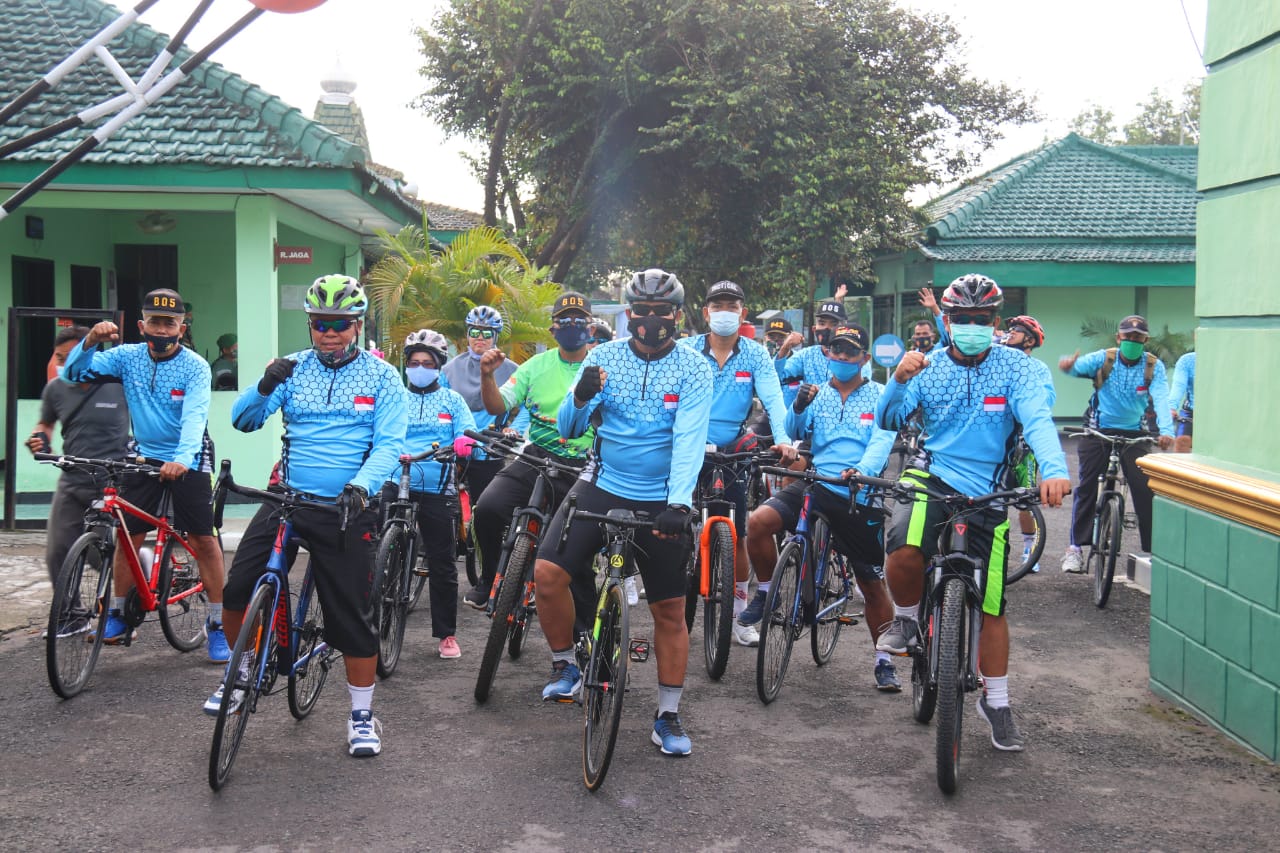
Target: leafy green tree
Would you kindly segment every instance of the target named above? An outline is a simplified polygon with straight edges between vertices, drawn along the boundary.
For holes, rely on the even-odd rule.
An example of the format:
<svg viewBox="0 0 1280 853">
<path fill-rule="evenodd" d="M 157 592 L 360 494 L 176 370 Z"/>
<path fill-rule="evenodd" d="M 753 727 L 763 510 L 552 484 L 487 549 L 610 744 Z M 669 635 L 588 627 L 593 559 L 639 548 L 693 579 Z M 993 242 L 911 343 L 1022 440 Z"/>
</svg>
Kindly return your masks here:
<svg viewBox="0 0 1280 853">
<path fill-rule="evenodd" d="M 1091 104 L 1087 108 L 1077 115 L 1070 124 L 1070 130 L 1085 138 L 1097 143 L 1107 145 L 1117 144 L 1120 139 L 1119 133 L 1115 123 L 1114 113 L 1096 104 Z"/>
<path fill-rule="evenodd" d="M 428 88 L 420 101 L 447 129 L 487 144 L 486 200 L 518 184 L 532 195 L 522 207 L 529 253 L 560 282 L 595 282 L 614 269 L 661 265 L 676 270 L 697 297 L 708 283 L 727 276 L 742 282 L 756 300 L 813 298 L 819 280 L 834 269 L 857 272 L 864 249 L 897 242 L 916 225 L 905 195 L 910 187 L 964 173 L 1006 124 L 1035 117 L 1021 93 L 972 78 L 956 58 L 959 35 L 945 18 L 904 11 L 889 0 L 531 0 L 454 0 L 421 35 Z"/>
<path fill-rule="evenodd" d="M 378 233 L 385 255 L 371 268 L 366 287 L 385 329 L 380 346 L 391 360 L 399 362 L 401 343 L 408 334 L 422 328 L 434 329 L 449 338 L 460 352 L 466 347 L 465 315 L 475 306 L 483 304 L 497 308 L 505 319 L 500 344 L 517 363 L 532 355 L 537 344 L 553 342 L 548 332 L 550 305 L 561 291 L 558 285 L 546 280 L 546 270 L 533 265 L 497 228 L 481 227 L 460 234 L 444 249 L 432 247 L 427 238 L 428 224 L 425 219 L 422 227 L 407 226 L 394 236 L 382 230 Z"/>
</svg>

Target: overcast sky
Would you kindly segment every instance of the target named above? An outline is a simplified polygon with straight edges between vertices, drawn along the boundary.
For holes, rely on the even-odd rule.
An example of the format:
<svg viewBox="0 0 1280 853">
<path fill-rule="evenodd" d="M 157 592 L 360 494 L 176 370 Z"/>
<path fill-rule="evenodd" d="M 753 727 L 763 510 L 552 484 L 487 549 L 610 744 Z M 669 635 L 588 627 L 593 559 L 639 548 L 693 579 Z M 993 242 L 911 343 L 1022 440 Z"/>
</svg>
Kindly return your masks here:
<svg viewBox="0 0 1280 853">
<path fill-rule="evenodd" d="M 1204 74 L 1197 45 L 1203 46 L 1206 0 L 1075 0 L 1070 4 L 999 0 L 899 0 L 907 7 L 949 15 L 964 37 L 963 58 L 975 76 L 1011 84 L 1035 96 L 1044 121 L 1032 126 L 1008 129 L 1007 139 L 985 157 L 980 172 L 1065 133 L 1070 120 L 1092 101 L 1112 110 L 1122 125 L 1154 86 L 1176 99 L 1185 83 Z M 461 139 L 447 139 L 411 103 L 423 88 L 415 26 L 427 26 L 442 0 L 329 0 L 317 9 L 299 15 L 267 14 L 216 53 L 214 59 L 310 115 L 321 92 L 319 82 L 339 59 L 360 84 L 354 95 L 365 116 L 374 160 L 402 171 L 420 186 L 420 198 L 475 211 L 482 207 L 483 191 L 461 155 L 469 146 Z M 218 0 L 187 44 L 198 47 L 248 8 L 248 0 Z M 195 0 L 162 0 L 141 19 L 164 32 L 173 32 L 195 5 Z"/>
</svg>

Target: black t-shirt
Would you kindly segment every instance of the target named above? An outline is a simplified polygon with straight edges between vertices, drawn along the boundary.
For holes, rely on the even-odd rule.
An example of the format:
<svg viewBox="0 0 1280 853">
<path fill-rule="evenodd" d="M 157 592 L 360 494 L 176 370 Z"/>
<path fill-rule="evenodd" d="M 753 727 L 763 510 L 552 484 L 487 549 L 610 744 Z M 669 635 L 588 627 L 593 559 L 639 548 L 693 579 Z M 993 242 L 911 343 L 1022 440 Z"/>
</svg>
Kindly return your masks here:
<svg viewBox="0 0 1280 853">
<path fill-rule="evenodd" d="M 100 459 L 120 459 L 125 456 L 129 439 L 130 421 L 122 385 L 118 382 L 83 385 L 67 383 L 58 377 L 47 383 L 42 393 L 39 422 L 47 424 L 62 423 L 60 452 L 68 455 Z M 68 471 L 67 476 L 86 481 L 93 476 L 85 471 Z"/>
</svg>

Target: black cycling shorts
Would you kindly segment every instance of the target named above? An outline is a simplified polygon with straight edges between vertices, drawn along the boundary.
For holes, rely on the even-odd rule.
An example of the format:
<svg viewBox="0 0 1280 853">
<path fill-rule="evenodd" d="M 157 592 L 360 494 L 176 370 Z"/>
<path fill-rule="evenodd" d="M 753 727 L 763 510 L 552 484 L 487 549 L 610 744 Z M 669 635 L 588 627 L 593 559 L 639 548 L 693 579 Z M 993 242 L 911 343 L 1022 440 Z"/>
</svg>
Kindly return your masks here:
<svg viewBox="0 0 1280 853">
<path fill-rule="evenodd" d="M 811 519 L 814 512 L 821 514 L 828 522 L 837 550 L 844 555 L 856 577 L 865 581 L 877 581 L 883 578 L 883 511 L 876 507 L 858 505 L 855 514 L 850 515 L 848 498 L 820 486 L 814 489 L 810 507 Z M 781 519 L 785 530 L 794 531 L 798 521 L 807 484 L 801 481 L 793 481 L 762 504 L 773 509 Z"/>
<path fill-rule="evenodd" d="M 179 530 L 191 535 L 213 535 L 213 522 L 211 502 L 212 490 L 210 473 L 190 468 L 183 477 L 176 480 L 162 481 L 154 477 L 138 473 L 128 473 L 121 478 L 120 497 L 142 510 L 154 515 L 158 512 L 164 490 L 168 488 L 172 501 L 174 526 Z M 144 533 L 155 526 L 133 516 L 125 514 L 126 527 L 130 534 Z M 164 464 L 154 460 L 147 460 L 151 464 Z"/>
</svg>

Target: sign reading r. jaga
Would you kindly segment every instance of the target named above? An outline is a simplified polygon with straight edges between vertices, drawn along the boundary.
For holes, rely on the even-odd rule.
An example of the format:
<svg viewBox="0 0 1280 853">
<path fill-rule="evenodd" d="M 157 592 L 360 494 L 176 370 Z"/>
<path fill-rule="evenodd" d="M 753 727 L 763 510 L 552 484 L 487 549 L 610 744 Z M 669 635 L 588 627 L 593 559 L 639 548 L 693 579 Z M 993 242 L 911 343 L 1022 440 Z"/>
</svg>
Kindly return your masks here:
<svg viewBox="0 0 1280 853">
<path fill-rule="evenodd" d="M 275 267 L 288 264 L 311 264 L 313 260 L 313 252 L 311 246 L 289 246 L 274 244 L 274 263 Z"/>
</svg>

